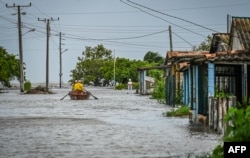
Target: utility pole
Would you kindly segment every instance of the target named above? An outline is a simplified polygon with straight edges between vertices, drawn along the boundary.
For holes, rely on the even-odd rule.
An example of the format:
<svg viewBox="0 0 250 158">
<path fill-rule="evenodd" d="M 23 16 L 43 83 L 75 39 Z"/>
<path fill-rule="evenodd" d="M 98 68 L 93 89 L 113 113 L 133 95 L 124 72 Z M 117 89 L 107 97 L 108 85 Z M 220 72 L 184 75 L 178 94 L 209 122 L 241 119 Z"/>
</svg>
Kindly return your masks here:
<svg viewBox="0 0 250 158">
<path fill-rule="evenodd" d="M 63 76 L 62 69 L 62 53 L 63 53 L 69 49 L 64 49 L 66 50 L 62 51 L 62 45 L 64 45 L 61 41 L 63 40 L 61 36 L 63 35 L 60 31 L 59 36 L 59 64 L 60 62 L 59 68 L 60 66 L 59 71 L 59 86 L 61 89 L 62 83 L 62 74 Z"/>
<path fill-rule="evenodd" d="M 18 29 L 19 45 L 19 57 L 20 63 L 19 61 L 20 67 L 20 93 L 23 94 L 24 90 L 24 80 L 23 65 L 23 55 L 22 40 L 22 28 L 21 30 L 22 26 L 21 19 L 21 14 L 20 10 L 22 10 L 19 8 L 24 7 L 29 7 L 31 6 L 31 2 L 29 5 L 24 5 L 22 6 L 18 5 L 16 6 L 15 3 L 11 6 L 8 6 L 8 4 L 6 4 L 6 8 L 11 8 L 15 7 L 18 9 Z"/>
<path fill-rule="evenodd" d="M 170 52 L 173 52 L 172 37 L 172 34 L 171 25 L 169 25 L 169 31 L 170 45 Z"/>
<path fill-rule="evenodd" d="M 49 87 L 48 89 L 49 85 L 49 44 L 50 28 L 50 21 L 58 21 L 59 19 L 60 18 L 56 19 L 51 18 L 45 19 L 47 18 L 42 19 L 38 18 L 38 21 L 43 21 L 47 23 L 46 26 L 47 38 L 46 42 L 47 40 L 46 45 L 46 89 L 48 92 Z"/>
<path fill-rule="evenodd" d="M 171 25 L 169 25 L 169 33 L 170 47 L 170 52 L 173 52 L 172 35 L 172 32 Z M 176 96 L 176 87 L 174 86 L 173 90 L 172 88 L 173 98 L 177 97 Z M 177 80 L 177 85 L 179 85 L 179 73 L 176 74 L 177 78 L 176 76 Z M 173 105 L 175 108 L 175 99 L 173 99 Z M 171 72 L 173 71 L 171 70 L 170 70 Z M 179 91 L 179 88 L 178 89 Z"/>
<path fill-rule="evenodd" d="M 62 79 L 62 51 L 61 44 L 62 46 L 61 39 L 62 41 L 61 35 L 62 35 L 60 31 L 59 38 L 59 63 L 60 63 L 59 67 L 60 65 L 59 70 L 59 86 L 61 89 Z"/>
<path fill-rule="evenodd" d="M 228 13 L 227 15 L 227 33 L 230 33 L 231 19 L 231 17 Z"/>
<path fill-rule="evenodd" d="M 116 89 L 116 68 L 115 70 L 116 65 L 116 61 L 115 50 L 114 51 L 114 89 Z"/>
</svg>

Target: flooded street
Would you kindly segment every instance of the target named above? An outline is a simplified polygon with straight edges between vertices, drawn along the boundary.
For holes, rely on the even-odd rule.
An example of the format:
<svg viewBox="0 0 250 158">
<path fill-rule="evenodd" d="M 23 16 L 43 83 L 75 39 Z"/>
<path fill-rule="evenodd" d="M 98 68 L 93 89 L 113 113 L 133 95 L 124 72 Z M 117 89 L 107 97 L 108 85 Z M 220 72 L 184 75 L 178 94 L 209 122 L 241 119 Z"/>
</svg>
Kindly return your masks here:
<svg viewBox="0 0 250 158">
<path fill-rule="evenodd" d="M 188 118 L 171 118 L 163 117 L 162 113 L 170 110 L 171 107 L 159 103 L 155 100 L 149 99 L 150 96 L 143 96 L 132 93 L 127 94 L 127 90 L 117 91 L 111 89 L 86 87 L 91 93 L 100 99 L 96 100 L 92 97 L 88 100 L 76 101 L 70 100 L 69 96 L 62 100 L 60 100 L 70 89 L 51 89 L 56 94 L 46 95 L 19 95 L 19 91 L 12 90 L 7 93 L 0 93 L 0 157 L 61 157 L 71 158 L 76 157 L 120 157 L 124 158 L 141 157 L 187 157 L 194 153 L 198 155 L 203 153 L 210 152 L 218 143 L 221 136 L 216 134 L 192 130 L 189 123 Z"/>
</svg>

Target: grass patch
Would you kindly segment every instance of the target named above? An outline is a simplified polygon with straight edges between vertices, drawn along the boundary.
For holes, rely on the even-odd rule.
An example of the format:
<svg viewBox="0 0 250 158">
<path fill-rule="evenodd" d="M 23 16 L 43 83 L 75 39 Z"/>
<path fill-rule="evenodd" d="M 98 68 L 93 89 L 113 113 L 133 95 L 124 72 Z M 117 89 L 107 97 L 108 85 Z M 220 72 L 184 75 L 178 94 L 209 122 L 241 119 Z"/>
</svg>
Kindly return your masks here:
<svg viewBox="0 0 250 158">
<path fill-rule="evenodd" d="M 165 116 L 170 117 L 176 117 L 174 116 L 180 117 L 181 116 L 185 116 L 189 115 L 189 107 L 186 105 L 182 105 L 182 106 L 176 109 L 172 109 L 171 111 L 165 113 Z"/>
</svg>

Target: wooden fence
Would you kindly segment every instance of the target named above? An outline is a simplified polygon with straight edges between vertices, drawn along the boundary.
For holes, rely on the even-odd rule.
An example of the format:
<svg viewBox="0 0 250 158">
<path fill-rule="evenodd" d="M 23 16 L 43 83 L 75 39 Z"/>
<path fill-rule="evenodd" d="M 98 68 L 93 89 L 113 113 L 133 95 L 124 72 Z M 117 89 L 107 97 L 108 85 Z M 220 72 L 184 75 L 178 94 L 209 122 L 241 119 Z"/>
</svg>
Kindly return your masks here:
<svg viewBox="0 0 250 158">
<path fill-rule="evenodd" d="M 236 98 L 235 96 L 231 96 L 229 97 L 222 98 L 210 97 L 209 100 L 209 105 L 208 120 L 208 124 L 210 128 L 214 129 L 217 133 L 222 133 L 223 135 L 225 131 L 227 126 L 224 121 L 224 118 L 226 114 L 227 113 L 229 108 L 233 106 L 236 106 Z"/>
</svg>

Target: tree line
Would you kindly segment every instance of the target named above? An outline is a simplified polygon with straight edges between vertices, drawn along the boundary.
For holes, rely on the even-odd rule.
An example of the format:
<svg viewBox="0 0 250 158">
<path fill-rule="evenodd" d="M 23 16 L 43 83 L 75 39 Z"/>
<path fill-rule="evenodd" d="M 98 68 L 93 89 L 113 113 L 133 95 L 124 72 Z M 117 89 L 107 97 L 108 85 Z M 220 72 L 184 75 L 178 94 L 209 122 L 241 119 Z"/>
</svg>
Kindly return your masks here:
<svg viewBox="0 0 250 158">
<path fill-rule="evenodd" d="M 141 67 L 149 67 L 159 65 L 164 63 L 164 58 L 157 53 L 159 52 L 154 52 L 150 51 L 146 53 L 143 60 L 132 60 L 124 58 L 114 58 L 112 51 L 107 49 L 101 44 L 100 44 L 95 47 L 85 47 L 85 51 L 82 52 L 82 56 L 78 58 L 75 69 L 71 70 L 71 77 L 72 79 L 68 82 L 72 82 L 75 80 L 82 80 L 86 84 L 93 83 L 95 86 L 108 85 L 113 81 L 123 84 L 127 83 L 130 78 L 134 82 L 138 82 L 138 74 L 137 69 Z M 150 71 L 151 75 L 156 75 L 160 73 L 156 71 Z"/>
</svg>

